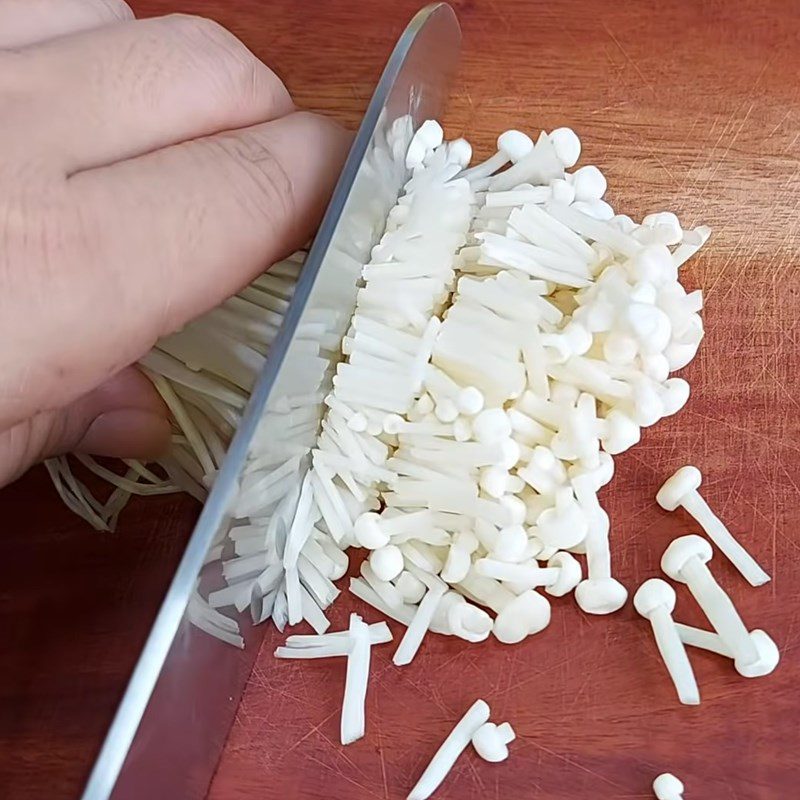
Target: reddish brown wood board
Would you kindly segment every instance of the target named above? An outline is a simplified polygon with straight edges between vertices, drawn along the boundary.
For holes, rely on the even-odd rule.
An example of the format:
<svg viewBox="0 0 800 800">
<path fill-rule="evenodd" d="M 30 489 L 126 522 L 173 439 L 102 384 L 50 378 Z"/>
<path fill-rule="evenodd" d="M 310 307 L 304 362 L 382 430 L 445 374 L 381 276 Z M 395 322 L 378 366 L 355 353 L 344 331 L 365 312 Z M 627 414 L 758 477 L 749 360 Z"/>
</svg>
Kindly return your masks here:
<svg viewBox="0 0 800 800">
<path fill-rule="evenodd" d="M 798 647 L 800 604 L 793 582 L 800 579 L 800 379 L 798 373 L 800 142 L 800 6 L 794 2 L 527 2 L 520 0 L 454 2 L 464 30 L 464 58 L 444 121 L 449 135 L 466 134 L 483 154 L 497 134 L 510 126 L 535 131 L 569 124 L 582 136 L 585 163 L 597 163 L 609 177 L 611 204 L 634 216 L 668 207 L 690 225 L 704 221 L 715 233 L 702 254 L 682 271 L 686 284 L 705 289 L 707 337 L 695 362 L 685 372 L 694 393 L 683 413 L 646 432 L 639 447 L 617 460 L 617 475 L 603 497 L 612 518 L 613 547 L 619 575 L 630 587 L 658 573 L 659 556 L 671 538 L 694 528 L 685 514 L 664 514 L 652 500 L 660 481 L 682 463 L 695 462 L 708 476 L 703 490 L 716 510 L 773 575 L 772 584 L 752 590 L 718 556 L 712 565 L 751 626 L 767 629 L 781 646 L 782 663 L 772 677 L 748 682 L 720 658 L 692 653 L 704 703 L 697 709 L 679 707 L 644 622 L 628 607 L 610 619 L 586 617 L 567 599 L 554 604 L 553 623 L 544 633 L 519 646 L 472 645 L 431 635 L 413 664 L 400 670 L 391 666 L 391 646 L 376 648 L 367 709 L 368 736 L 345 749 L 337 743 L 344 664 L 339 662 L 282 663 L 270 654 L 279 637 L 268 636 L 210 791 L 210 800 L 403 798 L 451 725 L 477 696 L 487 699 L 498 719 L 509 719 L 519 733 L 508 762 L 495 766 L 464 755 L 436 797 L 571 800 L 593 797 L 648 798 L 651 779 L 665 768 L 681 776 L 695 800 L 782 800 L 796 796 L 800 765 L 795 733 L 800 716 Z M 6 638 L 0 657 L 0 795 L 12 798 L 75 797 L 193 519 L 192 504 L 166 499 L 133 503 L 114 537 L 94 535 L 62 508 L 39 470 L 1 493 L 5 548 L 0 570 L 0 618 Z M 299 103 L 356 126 L 391 46 L 418 3 L 345 0 L 212 0 L 179 3 L 143 0 L 133 4 L 142 16 L 181 10 L 213 16 L 232 29 L 283 77 Z M 372 622 L 378 615 L 344 595 L 331 614 L 337 627 L 357 608 Z M 676 618 L 702 623 L 687 592 L 680 588 Z"/>
</svg>

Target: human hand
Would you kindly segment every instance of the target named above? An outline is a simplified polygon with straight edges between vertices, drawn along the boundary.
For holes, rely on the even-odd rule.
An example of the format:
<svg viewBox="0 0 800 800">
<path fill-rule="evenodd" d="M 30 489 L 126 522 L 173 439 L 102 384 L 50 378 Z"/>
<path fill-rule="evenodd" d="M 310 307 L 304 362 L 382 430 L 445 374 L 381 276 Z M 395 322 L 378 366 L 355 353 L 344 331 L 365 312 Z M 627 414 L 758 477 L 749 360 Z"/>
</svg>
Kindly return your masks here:
<svg viewBox="0 0 800 800">
<path fill-rule="evenodd" d="M 168 413 L 148 380 L 132 366 L 156 341 L 232 295 L 268 265 L 305 243 L 316 226 L 349 145 L 350 136 L 328 119 L 297 111 L 280 79 L 231 34 L 211 21 L 183 15 L 136 21 L 123 0 L 0 0 L 0 291 L 0 486 L 46 456 L 73 450 L 111 456 L 145 458 L 157 455 L 169 445 Z"/>
</svg>

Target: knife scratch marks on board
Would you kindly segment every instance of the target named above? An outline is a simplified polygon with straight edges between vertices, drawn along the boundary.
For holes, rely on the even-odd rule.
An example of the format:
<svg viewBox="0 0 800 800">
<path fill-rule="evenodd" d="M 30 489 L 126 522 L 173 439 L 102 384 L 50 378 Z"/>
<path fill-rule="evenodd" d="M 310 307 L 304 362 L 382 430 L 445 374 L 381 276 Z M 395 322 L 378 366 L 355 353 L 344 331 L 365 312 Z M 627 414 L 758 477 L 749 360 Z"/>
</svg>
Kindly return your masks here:
<svg viewBox="0 0 800 800">
<path fill-rule="evenodd" d="M 496 693 L 495 699 L 505 696 L 522 688 L 523 687 L 540 680 L 544 676 L 570 663 L 572 656 L 568 656 L 540 670 L 536 673 L 528 676 L 505 689 Z"/>
<path fill-rule="evenodd" d="M 313 735 L 321 730 L 321 728 L 341 712 L 338 708 L 330 713 L 292 744 L 287 747 L 281 756 L 287 755 Z"/>
<path fill-rule="evenodd" d="M 380 764 L 384 795 L 385 800 L 389 800 L 389 793 L 384 751 L 383 742 L 383 738 L 381 733 L 380 724 L 376 725 L 377 749 L 380 760 Z"/>
<path fill-rule="evenodd" d="M 703 291 L 706 304 L 714 294 L 717 286 L 723 278 L 731 265 L 736 262 L 740 252 L 743 246 L 746 253 L 750 235 L 749 231 L 743 231 L 735 243 L 729 255 L 717 270 L 713 280 Z M 740 266 L 739 271 L 732 279 L 734 281 L 741 277 L 742 271 L 747 265 L 746 261 Z M 731 281 L 727 281 L 725 285 L 729 285 Z"/>
<path fill-rule="evenodd" d="M 603 22 L 602 26 L 608 36 L 614 43 L 628 62 L 638 74 L 643 84 L 650 90 L 653 95 L 658 96 L 658 93 L 655 87 L 646 77 L 636 62 L 631 56 L 605 22 Z"/>
<path fill-rule="evenodd" d="M 733 145 L 741 134 L 755 106 L 755 102 L 751 101 L 746 112 L 734 134 L 729 140 L 726 148 L 721 158 L 717 159 L 714 169 L 706 184 L 700 194 L 701 198 L 705 195 L 720 166 L 726 159 Z M 731 117 L 732 120 L 735 120 L 746 102 L 755 96 L 757 90 L 761 80 L 774 60 L 774 56 L 769 56 L 764 62 L 761 69 L 755 79 L 745 99 L 739 106 Z M 721 140 L 721 136 L 715 148 Z"/>
<path fill-rule="evenodd" d="M 489 3 L 495 15 L 499 20 L 507 32 L 511 33 L 512 29 L 508 18 L 502 10 L 503 2 L 499 6 L 496 0 L 489 0 Z"/>
<path fill-rule="evenodd" d="M 774 127 L 770 133 L 765 137 L 768 139 L 775 135 L 778 131 L 783 125 L 788 118 L 792 110 L 788 109 L 780 120 Z"/>
<path fill-rule="evenodd" d="M 714 424 L 743 434 L 746 436 L 762 440 L 770 443 L 778 447 L 785 448 L 796 452 L 800 452 L 800 446 L 795 445 L 741 425 L 738 425 L 723 417 L 718 417 L 698 412 L 690 408 L 686 408 L 683 412 L 686 416 L 690 414 L 694 416 Z"/>
<path fill-rule="evenodd" d="M 313 762 L 319 765 L 323 770 L 335 772 L 337 778 L 340 778 L 363 792 L 359 797 L 368 797 L 377 798 L 377 800 L 383 800 L 380 795 L 376 794 L 373 788 L 357 781 L 349 774 L 343 770 L 339 769 L 335 769 L 325 762 L 317 757 L 313 753 L 306 756 L 308 762 Z"/>
<path fill-rule="evenodd" d="M 410 674 L 410 670 L 400 670 L 399 678 L 413 689 L 417 691 L 420 695 L 440 709 L 447 718 L 451 718 L 453 714 L 452 709 L 447 707 L 440 696 L 436 693 L 434 684 L 430 681 L 429 670 L 423 666 L 419 671 L 419 682 L 412 679 Z M 438 664 L 435 670 L 439 671 Z"/>
<path fill-rule="evenodd" d="M 771 591 L 774 597 L 775 591 L 775 586 L 778 578 L 776 566 L 776 560 L 778 525 L 782 504 L 779 498 L 776 490 L 778 482 L 777 479 L 777 467 L 774 463 L 770 462 L 770 468 L 767 472 L 760 462 L 756 462 L 756 468 L 763 480 L 759 483 L 768 491 L 771 502 L 771 512 L 768 517 L 768 522 L 771 529 L 772 561 L 772 571 L 773 575 Z"/>
<path fill-rule="evenodd" d="M 335 742 L 331 739 L 320 729 L 318 732 L 319 737 L 323 739 L 329 746 L 332 753 L 339 758 L 335 760 L 337 764 L 336 771 L 340 771 L 338 764 L 339 759 L 345 762 L 351 770 L 356 771 L 369 780 L 369 777 L 362 767 L 357 764 L 345 751 L 338 741 Z"/>
<path fill-rule="evenodd" d="M 545 746 L 539 741 L 530 738 L 520 737 L 528 744 L 534 747 L 572 767 L 576 768 L 605 783 L 618 789 L 622 788 L 620 784 L 610 779 L 604 775 L 594 770 L 567 756 L 557 752 Z M 650 710 L 646 713 L 653 713 Z"/>
<path fill-rule="evenodd" d="M 466 759 L 466 764 L 472 776 L 474 786 L 479 787 L 481 794 L 485 794 L 485 786 L 480 772 L 476 768 L 474 761 L 475 760 L 471 758 Z"/>
</svg>

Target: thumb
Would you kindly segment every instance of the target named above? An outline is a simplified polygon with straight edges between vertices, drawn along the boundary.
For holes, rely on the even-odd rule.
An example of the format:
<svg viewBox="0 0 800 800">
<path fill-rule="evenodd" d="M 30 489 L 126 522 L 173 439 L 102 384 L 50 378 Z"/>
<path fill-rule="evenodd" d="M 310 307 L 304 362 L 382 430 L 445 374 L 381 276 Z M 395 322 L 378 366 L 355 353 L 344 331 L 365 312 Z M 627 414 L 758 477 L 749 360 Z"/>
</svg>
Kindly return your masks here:
<svg viewBox="0 0 800 800">
<path fill-rule="evenodd" d="M 169 447 L 171 430 L 166 407 L 149 380 L 134 366 L 123 370 L 97 388 L 64 408 L 44 411 L 0 433 L 0 486 L 10 482 L 40 460 L 68 452 L 79 452 L 101 456 L 150 459 L 163 454 Z"/>
</svg>

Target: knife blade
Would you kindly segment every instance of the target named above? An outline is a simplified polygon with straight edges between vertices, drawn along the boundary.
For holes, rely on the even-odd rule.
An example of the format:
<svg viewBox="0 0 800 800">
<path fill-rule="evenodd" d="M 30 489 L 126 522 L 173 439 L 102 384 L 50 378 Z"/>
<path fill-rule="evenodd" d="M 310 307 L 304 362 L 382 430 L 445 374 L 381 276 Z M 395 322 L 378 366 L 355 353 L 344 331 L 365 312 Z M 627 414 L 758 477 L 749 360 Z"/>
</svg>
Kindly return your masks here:
<svg viewBox="0 0 800 800">
<path fill-rule="evenodd" d="M 177 800 L 197 800 L 205 795 L 264 634 L 263 626 L 241 623 L 244 650 L 231 647 L 197 628 L 195 597 L 218 577 L 219 564 L 209 562 L 208 553 L 224 540 L 232 521 L 231 510 L 252 443 L 271 414 L 280 415 L 288 397 L 319 395 L 331 378 L 332 364 L 308 358 L 307 331 L 324 325 L 326 333 L 345 334 L 354 307 L 361 267 L 383 231 L 386 217 L 408 176 L 397 134 L 407 125 L 408 137 L 423 120 L 440 116 L 460 52 L 460 29 L 451 6 L 438 2 L 419 11 L 402 34 L 387 63 L 363 119 L 329 205 L 303 267 L 283 323 L 249 401 L 248 407 L 178 566 L 96 760 L 82 796 L 83 800 Z M 287 493 L 288 502 L 300 495 L 301 473 L 294 490 Z M 276 436 L 274 446 L 291 446 L 291 438 Z"/>
</svg>

